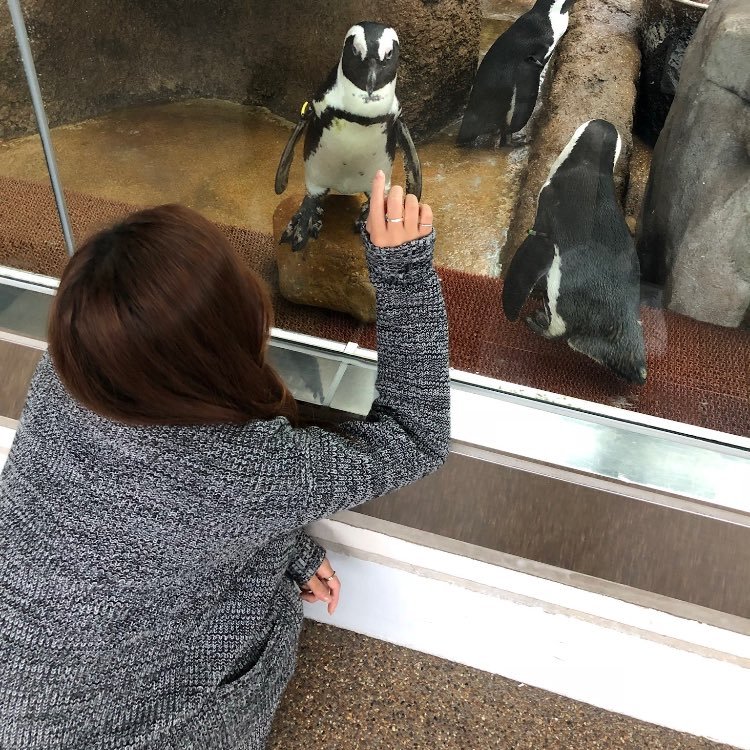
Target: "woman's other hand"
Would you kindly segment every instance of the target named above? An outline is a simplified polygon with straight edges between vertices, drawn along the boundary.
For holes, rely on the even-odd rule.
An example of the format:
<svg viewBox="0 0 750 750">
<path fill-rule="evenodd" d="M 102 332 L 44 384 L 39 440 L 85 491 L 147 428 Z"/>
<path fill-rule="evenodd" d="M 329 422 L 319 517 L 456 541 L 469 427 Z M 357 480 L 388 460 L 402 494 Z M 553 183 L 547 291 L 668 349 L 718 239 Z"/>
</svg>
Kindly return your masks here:
<svg viewBox="0 0 750 750">
<path fill-rule="evenodd" d="M 433 213 L 429 205 L 419 203 L 415 195 L 409 194 L 404 198 L 403 188 L 397 185 L 392 186 L 386 200 L 385 193 L 385 176 L 382 170 L 378 170 L 373 180 L 370 201 L 370 206 L 366 227 L 373 245 L 381 247 L 396 247 L 410 241 L 429 235 L 432 230 Z"/>
<path fill-rule="evenodd" d="M 327 609 L 330 616 L 333 614 L 337 606 L 340 592 L 341 583 L 326 556 L 315 574 L 301 589 L 301 598 L 308 603 L 313 603 L 317 601 L 325 601 L 328 605 Z"/>
</svg>

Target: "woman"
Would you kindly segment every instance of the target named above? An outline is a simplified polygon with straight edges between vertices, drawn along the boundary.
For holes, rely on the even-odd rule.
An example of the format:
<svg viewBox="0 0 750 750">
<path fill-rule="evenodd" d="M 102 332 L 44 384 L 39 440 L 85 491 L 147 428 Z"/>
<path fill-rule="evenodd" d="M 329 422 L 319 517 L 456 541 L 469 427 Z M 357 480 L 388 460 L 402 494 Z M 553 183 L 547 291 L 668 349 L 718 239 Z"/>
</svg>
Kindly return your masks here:
<svg viewBox="0 0 750 750">
<path fill-rule="evenodd" d="M 340 585 L 321 548 L 300 530 L 305 524 L 396 489 L 436 469 L 447 456 L 449 413 L 446 318 L 439 283 L 432 267 L 432 213 L 394 186 L 385 204 L 383 173 L 375 177 L 365 243 L 371 277 L 377 293 L 378 395 L 367 421 L 345 423 L 339 432 L 299 424 L 295 402 L 265 359 L 271 314 L 270 302 L 258 279 L 243 266 L 216 227 L 188 209 L 172 205 L 140 212 L 88 240 L 72 258 L 63 275 L 50 319 L 49 350 L 39 365 L 0 484 L 0 746 L 3 750 L 123 748 L 264 748 L 281 695 L 293 671 L 302 617 L 300 600 L 325 600 L 333 612 Z"/>
</svg>

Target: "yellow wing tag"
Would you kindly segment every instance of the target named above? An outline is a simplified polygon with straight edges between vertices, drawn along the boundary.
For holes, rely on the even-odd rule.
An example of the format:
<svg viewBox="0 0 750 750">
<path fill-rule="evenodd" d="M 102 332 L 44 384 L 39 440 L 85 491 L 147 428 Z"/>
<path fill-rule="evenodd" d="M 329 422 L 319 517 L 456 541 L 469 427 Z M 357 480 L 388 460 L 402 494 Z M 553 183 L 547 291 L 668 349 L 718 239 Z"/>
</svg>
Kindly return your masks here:
<svg viewBox="0 0 750 750">
<path fill-rule="evenodd" d="M 307 113 L 309 106 L 309 105 L 308 101 L 305 101 L 302 106 L 301 109 L 300 113 L 302 117 L 305 117 Z"/>
</svg>

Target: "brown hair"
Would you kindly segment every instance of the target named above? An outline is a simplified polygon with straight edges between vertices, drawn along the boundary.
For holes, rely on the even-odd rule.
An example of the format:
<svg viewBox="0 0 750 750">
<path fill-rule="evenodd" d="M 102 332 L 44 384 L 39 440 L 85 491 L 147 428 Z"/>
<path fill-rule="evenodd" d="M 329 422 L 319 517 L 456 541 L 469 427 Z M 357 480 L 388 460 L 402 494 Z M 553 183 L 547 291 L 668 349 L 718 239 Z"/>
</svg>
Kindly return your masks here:
<svg viewBox="0 0 750 750">
<path fill-rule="evenodd" d="M 233 423 L 284 416 L 297 425 L 297 403 L 266 360 L 266 348 L 272 317 L 270 298 L 261 280 L 241 262 L 219 229 L 195 211 L 179 205 L 166 205 L 132 214 L 122 222 L 87 239 L 66 266 L 51 312 L 49 330 L 49 350 L 56 369 L 69 392 L 86 407 L 108 418 L 131 424 L 178 424 Z"/>
</svg>

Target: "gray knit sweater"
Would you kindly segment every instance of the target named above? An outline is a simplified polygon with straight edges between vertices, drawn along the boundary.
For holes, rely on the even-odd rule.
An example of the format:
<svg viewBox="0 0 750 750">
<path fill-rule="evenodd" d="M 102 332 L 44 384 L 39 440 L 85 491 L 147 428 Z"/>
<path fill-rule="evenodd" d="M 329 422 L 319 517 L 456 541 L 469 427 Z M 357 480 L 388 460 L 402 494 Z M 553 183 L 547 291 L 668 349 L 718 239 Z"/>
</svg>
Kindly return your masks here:
<svg viewBox="0 0 750 750">
<path fill-rule="evenodd" d="M 300 530 L 307 523 L 399 488 L 436 469 L 445 459 L 450 429 L 446 321 L 440 285 L 432 267 L 433 236 L 392 249 L 366 248 L 371 277 L 377 291 L 378 396 L 366 421 L 346 424 L 350 439 L 315 428 L 294 429 L 283 417 L 241 425 L 142 427 L 125 426 L 92 414 L 67 395 L 47 355 L 40 362 L 0 484 L 0 750 L 196 749 L 265 747 L 273 714 L 294 668 L 302 616 L 297 585 L 311 578 L 325 552 Z"/>
</svg>

